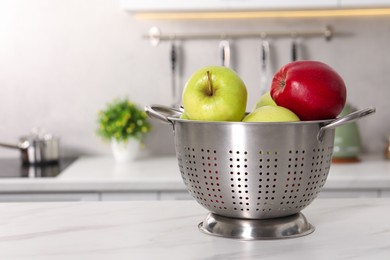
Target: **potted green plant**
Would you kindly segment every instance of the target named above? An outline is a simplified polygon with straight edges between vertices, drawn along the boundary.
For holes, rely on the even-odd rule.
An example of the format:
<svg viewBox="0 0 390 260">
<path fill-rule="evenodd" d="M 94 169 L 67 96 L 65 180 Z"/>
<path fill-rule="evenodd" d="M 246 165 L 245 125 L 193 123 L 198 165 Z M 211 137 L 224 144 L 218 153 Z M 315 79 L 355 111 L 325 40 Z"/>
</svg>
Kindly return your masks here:
<svg viewBox="0 0 390 260">
<path fill-rule="evenodd" d="M 97 135 L 103 139 L 111 142 L 111 146 L 114 157 L 117 161 L 126 161 L 130 159 L 134 159 L 137 154 L 140 144 L 143 138 L 151 129 L 151 125 L 144 110 L 139 107 L 127 98 L 118 98 L 107 104 L 105 109 L 98 112 L 98 124 Z"/>
</svg>

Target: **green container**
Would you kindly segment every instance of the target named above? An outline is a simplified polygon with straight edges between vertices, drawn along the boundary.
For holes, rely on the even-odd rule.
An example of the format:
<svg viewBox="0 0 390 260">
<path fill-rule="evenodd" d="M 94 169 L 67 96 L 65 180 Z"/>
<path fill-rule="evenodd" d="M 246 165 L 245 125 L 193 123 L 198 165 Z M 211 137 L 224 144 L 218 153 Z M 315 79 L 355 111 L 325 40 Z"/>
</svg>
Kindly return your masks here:
<svg viewBox="0 0 390 260">
<path fill-rule="evenodd" d="M 343 126 L 336 128 L 335 132 L 334 149 L 333 154 L 333 158 L 342 159 L 357 159 L 362 151 L 362 145 L 360 133 L 357 123 L 353 122 L 354 123 L 347 124 Z M 357 110 L 347 103 L 342 111 L 339 116 L 344 116 Z"/>
</svg>

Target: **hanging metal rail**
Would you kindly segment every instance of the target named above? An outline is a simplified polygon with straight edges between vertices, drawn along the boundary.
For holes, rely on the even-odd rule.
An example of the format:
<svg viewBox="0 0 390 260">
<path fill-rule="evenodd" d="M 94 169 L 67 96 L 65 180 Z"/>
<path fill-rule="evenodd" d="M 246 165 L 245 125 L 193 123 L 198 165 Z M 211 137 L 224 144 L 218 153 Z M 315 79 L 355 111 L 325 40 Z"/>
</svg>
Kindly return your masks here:
<svg viewBox="0 0 390 260">
<path fill-rule="evenodd" d="M 272 31 L 250 32 L 228 33 L 212 33 L 172 34 L 163 35 L 158 27 L 152 27 L 147 35 L 143 35 L 143 38 L 149 39 L 153 46 L 157 46 L 161 41 L 184 40 L 192 40 L 215 39 L 230 39 L 253 38 L 263 38 L 261 39 L 270 38 L 297 37 L 303 38 L 320 37 L 324 37 L 327 41 L 331 40 L 334 35 L 334 32 L 330 26 L 326 26 L 323 30 L 282 31 Z"/>
</svg>

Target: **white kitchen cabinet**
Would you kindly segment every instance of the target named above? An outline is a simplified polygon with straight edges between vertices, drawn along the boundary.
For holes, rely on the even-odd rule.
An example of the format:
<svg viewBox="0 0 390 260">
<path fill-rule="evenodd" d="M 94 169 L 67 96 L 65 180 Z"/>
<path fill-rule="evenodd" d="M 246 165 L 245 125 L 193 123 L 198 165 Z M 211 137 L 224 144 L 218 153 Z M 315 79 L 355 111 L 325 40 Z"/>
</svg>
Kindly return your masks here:
<svg viewBox="0 0 390 260">
<path fill-rule="evenodd" d="M 390 7 L 390 0 L 319 0 L 315 1 L 303 0 L 298 0 L 294 1 L 288 0 L 199 0 L 195 1 L 187 0 L 163 0 L 159 1 L 155 0 L 145 0 L 141 1 L 137 0 L 120 0 L 120 4 L 122 9 L 132 12 L 161 12 L 170 11 L 174 12 L 209 11 L 235 11 L 246 10 L 250 11 L 261 10 L 283 10 L 306 9 L 323 9 L 352 8 L 365 8 L 386 7 Z"/>
<path fill-rule="evenodd" d="M 390 190 L 382 190 L 380 194 L 380 197 L 386 198 L 390 198 Z"/>
<path fill-rule="evenodd" d="M 390 5 L 390 0 L 340 0 L 340 6 L 344 8 L 348 8 L 352 7 L 356 8 L 361 7 L 389 7 Z"/>
<path fill-rule="evenodd" d="M 151 12 L 166 11 L 195 11 L 218 10 L 227 10 L 228 6 L 228 1 L 224 0 L 199 0 L 195 1 L 183 0 L 160 0 L 162 1 L 154 0 L 141 0 L 143 1 L 135 0 L 121 0 L 120 3 L 122 9 L 134 12 L 146 12 L 153 11 Z"/>
<path fill-rule="evenodd" d="M 316 0 L 318 1 L 298 0 L 293 1 L 285 0 L 228 0 L 229 8 L 231 10 L 251 10 L 274 9 L 312 9 L 333 8 L 337 8 L 339 0 Z"/>
<path fill-rule="evenodd" d="M 158 200 L 158 192 L 104 192 L 100 194 L 100 200 L 103 201 L 122 201 L 143 200 Z"/>
<path fill-rule="evenodd" d="M 162 200 L 192 200 L 193 198 L 188 191 L 165 191 L 159 193 L 159 199 Z"/>
<path fill-rule="evenodd" d="M 192 196 L 185 190 L 181 191 L 165 191 L 131 192 L 104 192 L 100 194 L 100 201 L 121 201 L 144 200 L 191 200 Z"/>
<path fill-rule="evenodd" d="M 79 192 L 75 193 L 4 193 L 0 194 L 0 202 L 54 202 L 77 201 L 124 201 L 169 200 L 193 200 L 192 196 L 185 190 L 181 191 L 161 191 L 129 192 L 112 192 L 90 193 Z M 319 194 L 318 198 L 363 198 L 390 197 L 390 190 L 380 191 L 382 190 L 324 190 Z"/>
<path fill-rule="evenodd" d="M 308 9 L 337 8 L 340 0 L 319 0 L 315 1 L 303 0 L 298 0 L 294 1 L 288 0 L 199 0 L 195 1 L 189 0 L 145 0 L 141 1 L 137 0 L 121 0 L 120 3 L 122 9 L 134 12 L 148 12 L 171 11 L 179 12 L 182 11 L 225 11 L 248 10 L 286 9 Z"/>
<path fill-rule="evenodd" d="M 8 193 L 0 194 L 0 202 L 55 202 L 76 201 L 99 201 L 99 193 L 78 193 Z"/>
<path fill-rule="evenodd" d="M 359 189 L 347 190 L 341 189 L 339 190 L 325 190 L 321 191 L 318 197 L 319 198 L 376 198 L 380 197 L 380 190 L 371 190 Z"/>
</svg>

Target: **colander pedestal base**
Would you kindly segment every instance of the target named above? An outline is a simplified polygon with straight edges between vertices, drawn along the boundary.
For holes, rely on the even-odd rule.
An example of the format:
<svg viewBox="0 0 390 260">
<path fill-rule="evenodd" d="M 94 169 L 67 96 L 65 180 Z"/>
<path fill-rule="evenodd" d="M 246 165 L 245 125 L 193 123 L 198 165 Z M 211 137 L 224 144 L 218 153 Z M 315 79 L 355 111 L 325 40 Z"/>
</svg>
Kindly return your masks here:
<svg viewBox="0 0 390 260">
<path fill-rule="evenodd" d="M 315 228 L 310 224 L 302 213 L 298 213 L 290 216 L 270 219 L 242 219 L 225 217 L 211 213 L 209 213 L 203 222 L 198 225 L 199 229 L 204 233 L 215 236 L 229 238 L 244 240 L 267 240 L 280 239 L 293 238 L 307 235 L 313 232 Z"/>
</svg>

